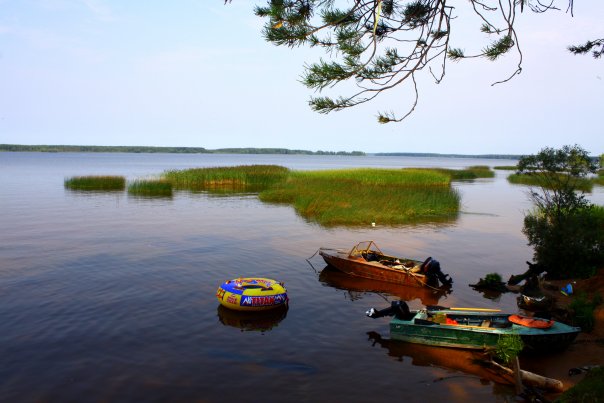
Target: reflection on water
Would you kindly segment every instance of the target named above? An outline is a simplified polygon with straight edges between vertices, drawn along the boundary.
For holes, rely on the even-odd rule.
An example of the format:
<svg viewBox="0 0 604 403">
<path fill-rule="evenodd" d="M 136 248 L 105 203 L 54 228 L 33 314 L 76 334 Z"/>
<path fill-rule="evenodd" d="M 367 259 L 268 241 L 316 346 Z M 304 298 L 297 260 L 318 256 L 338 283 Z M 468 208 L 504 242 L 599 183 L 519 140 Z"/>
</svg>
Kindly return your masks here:
<svg viewBox="0 0 604 403">
<path fill-rule="evenodd" d="M 483 298 L 496 302 L 500 301 L 501 298 L 503 293 L 500 291 L 485 289 L 478 289 L 474 288 L 477 294 L 481 295 Z"/>
<path fill-rule="evenodd" d="M 387 282 L 351 276 L 336 269 L 328 265 L 319 273 L 319 281 L 323 284 L 340 290 L 344 290 L 351 301 L 362 299 L 367 293 L 374 293 L 393 297 L 405 301 L 420 300 L 422 305 L 437 305 L 442 298 L 446 298 L 452 291 L 451 287 L 432 288 L 428 287 L 417 287 L 405 286 Z"/>
<path fill-rule="evenodd" d="M 269 310 L 253 312 L 237 311 L 229 309 L 221 305 L 219 305 L 217 309 L 217 313 L 219 320 L 223 325 L 237 328 L 243 331 L 256 331 L 265 332 L 270 330 L 279 325 L 280 322 L 284 320 L 287 315 L 288 307 L 284 306 Z"/>
<path fill-rule="evenodd" d="M 513 384 L 513 380 L 511 376 L 505 376 L 484 365 L 481 365 L 481 360 L 485 359 L 482 353 L 469 350 L 450 348 L 436 347 L 410 343 L 384 338 L 377 332 L 372 331 L 367 333 L 369 341 L 375 346 L 379 346 L 387 351 L 388 356 L 396 358 L 399 361 L 403 362 L 407 359 L 411 359 L 411 364 L 415 366 L 429 367 L 434 366 L 452 370 L 476 377 L 488 382 L 492 382 L 503 385 L 509 385 Z M 432 381 L 439 381 L 443 379 L 440 376 Z M 513 388 L 508 391 L 512 394 Z"/>
<path fill-rule="evenodd" d="M 169 201 L 173 200 L 173 195 L 171 194 L 162 195 L 158 194 L 154 195 L 150 194 L 145 195 L 141 194 L 128 194 L 128 198 L 137 201 L 156 201 L 158 200 Z"/>
</svg>

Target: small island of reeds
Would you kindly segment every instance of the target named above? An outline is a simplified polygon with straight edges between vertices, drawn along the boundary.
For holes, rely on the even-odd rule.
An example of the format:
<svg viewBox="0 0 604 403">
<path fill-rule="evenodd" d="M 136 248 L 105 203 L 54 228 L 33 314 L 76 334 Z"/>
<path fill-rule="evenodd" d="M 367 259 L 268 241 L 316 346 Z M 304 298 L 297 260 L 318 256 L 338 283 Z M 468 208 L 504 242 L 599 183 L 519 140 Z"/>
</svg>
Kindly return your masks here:
<svg viewBox="0 0 604 403">
<path fill-rule="evenodd" d="M 326 226 L 342 225 L 361 226 L 373 223 L 384 225 L 453 221 L 457 216 L 460 204 L 460 196 L 450 183 L 455 180 L 469 180 L 494 177 L 494 173 L 488 166 L 475 166 L 460 170 L 433 168 L 375 169 L 366 168 L 310 171 L 292 171 L 285 167 L 274 165 L 244 165 L 236 166 L 197 168 L 165 171 L 156 179 L 136 180 L 128 185 L 128 195 L 143 197 L 171 197 L 173 191 L 205 192 L 215 194 L 228 194 L 241 193 L 256 194 L 263 202 L 291 205 L 302 217 Z M 126 182 L 123 177 L 75 177 L 65 181 L 65 187 L 70 189 L 123 190 Z M 110 178 L 119 178 L 119 185 L 114 184 Z"/>
<path fill-rule="evenodd" d="M 171 183 L 163 180 L 136 180 L 128 185 L 128 194 L 135 196 L 148 197 L 172 197 L 173 192 Z"/>
<path fill-rule="evenodd" d="M 360 226 L 375 223 L 383 225 L 390 225 L 429 222 L 440 222 L 454 219 L 459 209 L 460 196 L 451 186 L 450 176 L 441 172 L 419 169 L 351 169 L 347 170 L 312 171 L 292 171 L 286 181 L 259 194 L 260 201 L 291 204 L 301 216 L 326 226 L 341 225 Z"/>
<path fill-rule="evenodd" d="M 285 181 L 290 171 L 285 167 L 274 165 L 247 165 L 243 166 L 198 168 L 182 170 L 174 170 L 166 171 L 161 175 L 162 179 L 172 184 L 174 188 L 180 190 L 203 191 L 226 192 L 258 192 L 267 189 L 275 184 L 279 182 Z"/>
<path fill-rule="evenodd" d="M 125 177 L 121 176 L 78 176 L 65 179 L 64 184 L 65 188 L 72 190 L 83 191 L 122 191 L 125 189 L 126 181 Z"/>
<path fill-rule="evenodd" d="M 437 171 L 446 174 L 450 176 L 452 180 L 472 180 L 480 178 L 493 178 L 496 174 L 487 166 L 477 165 L 475 166 L 471 166 L 464 169 L 431 168 L 421 168 L 426 170 Z"/>
</svg>

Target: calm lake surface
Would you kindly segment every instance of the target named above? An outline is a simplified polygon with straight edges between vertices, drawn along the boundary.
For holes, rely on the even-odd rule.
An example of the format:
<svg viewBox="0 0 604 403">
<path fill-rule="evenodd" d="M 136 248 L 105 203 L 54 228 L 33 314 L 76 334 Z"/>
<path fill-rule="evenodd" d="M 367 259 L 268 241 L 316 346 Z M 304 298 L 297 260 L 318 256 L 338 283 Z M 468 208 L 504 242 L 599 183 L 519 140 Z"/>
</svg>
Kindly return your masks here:
<svg viewBox="0 0 604 403">
<path fill-rule="evenodd" d="M 155 176 L 167 169 L 248 164 L 276 164 L 299 170 L 353 167 L 438 167 L 461 168 L 473 165 L 514 165 L 516 161 L 442 158 L 269 155 L 213 155 L 57 153 L 0 153 L 0 358 L 0 402 L 171 401 L 392 401 L 461 400 L 506 401 L 514 391 L 459 365 L 466 357 L 453 350 L 426 349 L 388 341 L 388 319 L 369 319 L 364 314 L 369 307 L 386 307 L 391 300 L 404 298 L 413 309 L 425 304 L 484 307 L 517 311 L 514 294 L 488 298 L 467 286 L 489 273 L 498 272 L 505 278 L 524 271 L 533 254 L 521 232 L 524 212 L 530 208 L 525 187 L 507 184 L 508 171 L 497 171 L 496 178 L 454 183 L 462 196 L 462 212 L 453 223 L 392 227 L 324 228 L 297 215 L 291 206 L 262 204 L 254 195 L 222 196 L 182 192 L 169 199 L 130 198 L 126 193 L 81 193 L 64 190 L 63 180 L 71 176 L 104 174 L 123 175 L 129 180 Z M 373 240 L 387 253 L 418 258 L 435 257 L 455 281 L 452 293 L 445 295 L 353 280 L 328 270 L 318 255 L 307 261 L 321 246 L 349 248 L 363 240 Z M 242 276 L 262 276 L 284 281 L 291 301 L 289 311 L 259 316 L 237 315 L 220 308 L 214 293 L 223 281 Z M 604 192 L 597 186 L 589 198 L 604 205 Z"/>
</svg>

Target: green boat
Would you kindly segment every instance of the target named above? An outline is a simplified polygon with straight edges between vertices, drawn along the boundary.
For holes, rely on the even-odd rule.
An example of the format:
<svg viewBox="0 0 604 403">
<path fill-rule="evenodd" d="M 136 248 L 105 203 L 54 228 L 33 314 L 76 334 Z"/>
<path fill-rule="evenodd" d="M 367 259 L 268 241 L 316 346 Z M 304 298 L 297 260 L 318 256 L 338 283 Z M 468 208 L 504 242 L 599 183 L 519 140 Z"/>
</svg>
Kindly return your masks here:
<svg viewBox="0 0 604 403">
<path fill-rule="evenodd" d="M 402 301 L 393 301 L 391 307 L 378 311 L 373 308 L 367 312 L 367 316 L 374 318 L 393 316 L 390 322 L 390 338 L 412 343 L 436 346 L 470 349 L 482 349 L 495 347 L 501 336 L 510 335 L 519 335 L 524 342 L 524 353 L 543 353 L 563 350 L 574 340 L 581 329 L 551 320 L 525 317 L 518 315 L 501 313 L 497 310 L 472 308 L 448 308 L 437 306 L 427 306 L 424 310 L 410 311 L 406 303 Z"/>
</svg>

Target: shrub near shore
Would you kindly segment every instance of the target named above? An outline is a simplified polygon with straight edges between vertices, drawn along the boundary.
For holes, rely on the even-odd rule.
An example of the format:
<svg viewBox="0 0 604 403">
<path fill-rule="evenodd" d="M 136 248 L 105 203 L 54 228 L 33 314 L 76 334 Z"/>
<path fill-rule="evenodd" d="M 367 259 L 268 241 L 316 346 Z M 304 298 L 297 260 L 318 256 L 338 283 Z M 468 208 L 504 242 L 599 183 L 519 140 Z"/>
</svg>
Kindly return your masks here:
<svg viewBox="0 0 604 403">
<path fill-rule="evenodd" d="M 446 221 L 455 217 L 459 209 L 460 195 L 450 187 L 450 176 L 435 170 L 415 169 L 351 169 L 347 170 L 312 171 L 292 171 L 287 181 L 259 194 L 260 199 L 266 202 L 291 204 L 300 215 L 324 225 L 367 225 L 373 222 L 390 225 L 424 222 Z"/>
</svg>

